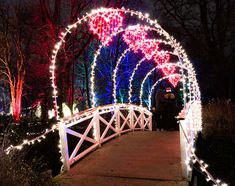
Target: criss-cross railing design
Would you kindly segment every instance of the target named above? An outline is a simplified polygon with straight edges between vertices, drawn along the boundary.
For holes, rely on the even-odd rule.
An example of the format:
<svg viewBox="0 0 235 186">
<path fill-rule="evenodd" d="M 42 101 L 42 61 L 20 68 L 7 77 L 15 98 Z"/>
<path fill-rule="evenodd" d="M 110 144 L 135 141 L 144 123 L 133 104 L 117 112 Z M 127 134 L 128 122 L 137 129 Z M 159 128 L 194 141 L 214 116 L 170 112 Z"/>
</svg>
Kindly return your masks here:
<svg viewBox="0 0 235 186">
<path fill-rule="evenodd" d="M 112 104 L 87 110 L 80 113 L 72 117 L 61 120 L 60 124 L 60 136 L 62 148 L 62 153 L 64 164 L 64 169 L 69 170 L 71 165 L 83 157 L 88 153 L 101 146 L 101 144 L 115 137 L 127 132 L 137 130 L 152 130 L 152 114 L 147 109 L 143 107 L 130 104 Z"/>
</svg>

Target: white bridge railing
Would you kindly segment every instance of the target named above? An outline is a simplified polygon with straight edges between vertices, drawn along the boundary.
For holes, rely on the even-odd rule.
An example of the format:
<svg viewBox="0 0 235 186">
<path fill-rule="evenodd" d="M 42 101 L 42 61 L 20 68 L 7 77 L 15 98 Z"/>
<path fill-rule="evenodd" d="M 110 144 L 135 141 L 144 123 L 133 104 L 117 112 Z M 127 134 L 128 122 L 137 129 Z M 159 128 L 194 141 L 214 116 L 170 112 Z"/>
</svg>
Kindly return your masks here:
<svg viewBox="0 0 235 186">
<path fill-rule="evenodd" d="M 59 123 L 60 127 L 60 138 L 62 155 L 64 167 L 64 170 L 70 170 L 71 165 L 83 157 L 88 153 L 101 146 L 101 144 L 115 137 L 127 132 L 137 130 L 152 130 L 152 113 L 143 107 L 130 104 L 111 104 L 113 105 L 108 105 L 91 109 L 81 112 L 74 116 L 69 118 L 65 118 Z"/>
<path fill-rule="evenodd" d="M 192 148 L 194 148 L 195 144 L 195 140 L 199 131 L 201 131 L 202 124 L 201 111 L 201 102 L 199 101 L 193 101 L 187 103 L 185 108 L 181 111 L 180 116 L 179 114 L 180 119 L 179 123 L 180 127 L 180 141 L 181 155 L 182 175 L 185 179 L 191 180 L 192 172 L 191 168 L 192 164 L 192 161 L 190 164 L 190 159 L 192 159 Z"/>
</svg>

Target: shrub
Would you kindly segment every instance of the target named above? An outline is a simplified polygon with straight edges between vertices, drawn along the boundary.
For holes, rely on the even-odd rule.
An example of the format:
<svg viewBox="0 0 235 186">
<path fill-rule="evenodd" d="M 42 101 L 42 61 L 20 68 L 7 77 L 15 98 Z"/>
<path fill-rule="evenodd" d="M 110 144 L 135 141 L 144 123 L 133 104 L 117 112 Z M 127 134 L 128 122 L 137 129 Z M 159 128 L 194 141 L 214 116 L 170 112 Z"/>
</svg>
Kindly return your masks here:
<svg viewBox="0 0 235 186">
<path fill-rule="evenodd" d="M 235 158 L 234 160 L 235 154 L 235 104 L 229 100 L 221 99 L 216 100 L 211 100 L 208 104 L 203 106 L 202 110 L 203 126 L 202 134 L 198 141 L 197 149 L 197 153 L 199 157 L 206 161 L 210 166 L 208 169 L 214 176 L 220 178 L 231 185 L 235 185 L 235 179 L 234 181 L 235 173 Z"/>
<path fill-rule="evenodd" d="M 21 150 L 19 153 L 15 152 L 11 152 L 8 156 L 1 149 L 0 154 L 0 168 L 1 166 L 0 173 L 0 185 L 5 186 L 13 186 L 11 185 L 20 186 L 24 186 L 37 185 L 37 186 L 44 185 L 44 186 L 55 185 L 52 181 L 51 171 L 38 172 L 34 170 L 38 167 L 40 163 L 38 161 L 37 163 L 33 162 L 32 161 L 30 165 L 24 160 Z"/>
<path fill-rule="evenodd" d="M 221 99 L 217 99 L 219 100 L 214 100 L 210 101 L 207 105 L 203 106 L 202 112 L 203 120 L 203 129 L 202 133 L 204 137 L 221 136 L 229 136 L 233 141 L 235 144 L 235 104 L 233 103 L 229 100 Z"/>
<path fill-rule="evenodd" d="M 1 145 L 0 152 L 0 186 L 13 186 L 11 185 L 20 186 L 31 186 L 29 185 L 41 186 L 41 185 L 45 186 L 56 185 L 52 180 L 52 171 L 48 170 L 47 166 L 44 162 L 43 159 L 38 156 L 32 154 L 31 147 L 25 147 L 20 151 L 16 150 L 11 152 L 7 155 L 4 151 L 4 149 L 11 144 L 18 144 L 25 136 L 24 132 L 22 132 L 25 127 L 19 125 L 17 126 L 11 124 L 5 131 L 3 140 Z"/>
</svg>

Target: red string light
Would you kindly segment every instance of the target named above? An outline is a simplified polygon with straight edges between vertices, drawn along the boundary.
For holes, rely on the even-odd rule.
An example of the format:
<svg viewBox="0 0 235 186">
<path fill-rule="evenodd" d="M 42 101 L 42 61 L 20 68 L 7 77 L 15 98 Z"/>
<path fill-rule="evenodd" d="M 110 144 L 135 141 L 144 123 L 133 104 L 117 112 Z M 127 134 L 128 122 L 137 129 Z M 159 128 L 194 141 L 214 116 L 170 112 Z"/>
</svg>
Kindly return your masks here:
<svg viewBox="0 0 235 186">
<path fill-rule="evenodd" d="M 149 60 L 155 55 L 156 55 L 159 50 L 159 43 L 153 40 L 144 40 L 141 44 L 141 49 L 143 53 L 144 53 L 146 58 Z"/>
<path fill-rule="evenodd" d="M 99 12 L 93 16 L 91 18 L 90 16 L 89 25 L 90 29 L 93 34 L 97 34 L 99 39 L 105 46 L 109 45 L 109 44 L 111 41 L 112 40 L 111 35 L 116 32 L 122 27 L 123 23 L 123 17 L 121 12 L 113 11 L 110 11 L 106 12 Z"/>
<path fill-rule="evenodd" d="M 159 52 L 155 55 L 154 56 L 154 61 L 159 65 L 164 65 L 162 64 L 166 63 L 170 61 L 170 55 L 168 53 L 164 52 Z"/>
<path fill-rule="evenodd" d="M 141 48 L 141 43 L 146 39 L 147 33 L 146 28 L 142 26 L 138 26 L 140 27 L 136 27 L 133 29 L 129 29 L 125 30 L 125 33 L 123 35 L 123 39 L 131 49 L 135 52 L 137 52 L 137 50 Z"/>
<path fill-rule="evenodd" d="M 154 58 L 154 61 L 159 65 L 169 62 L 170 58 L 169 54 L 165 52 L 160 52 L 159 43 L 154 40 L 147 39 L 147 32 L 148 28 L 144 26 L 138 26 L 132 29 L 127 29 L 123 35 L 123 39 L 132 50 L 136 52 L 140 49 L 148 60 Z M 102 43 L 106 46 L 112 41 L 111 35 L 116 32 L 122 27 L 123 23 L 123 18 L 120 12 L 108 11 L 110 12 L 99 12 L 90 18 L 89 24 L 91 32 L 98 35 L 98 37 Z M 167 76 L 167 75 L 175 73 L 176 69 L 175 66 L 170 66 L 162 68 L 163 73 Z M 169 78 L 169 82 L 175 87 L 181 78 L 176 76 L 176 77 Z"/>
<path fill-rule="evenodd" d="M 164 52 L 160 53 L 157 53 L 154 57 L 155 62 L 159 65 L 161 65 L 165 63 L 168 63 L 170 60 L 170 55 L 168 53 Z M 173 64 L 169 66 L 166 66 L 162 68 L 161 69 L 164 75 L 167 76 L 171 74 L 174 74 L 176 72 L 176 68 L 174 64 Z M 172 84 L 175 88 L 180 80 L 180 76 L 172 76 L 174 77 L 169 77 L 168 81 Z"/>
<path fill-rule="evenodd" d="M 180 77 L 178 74 L 177 76 L 169 77 L 168 81 L 169 79 L 169 82 L 174 86 L 172 87 L 176 87 L 181 78 Z"/>
</svg>

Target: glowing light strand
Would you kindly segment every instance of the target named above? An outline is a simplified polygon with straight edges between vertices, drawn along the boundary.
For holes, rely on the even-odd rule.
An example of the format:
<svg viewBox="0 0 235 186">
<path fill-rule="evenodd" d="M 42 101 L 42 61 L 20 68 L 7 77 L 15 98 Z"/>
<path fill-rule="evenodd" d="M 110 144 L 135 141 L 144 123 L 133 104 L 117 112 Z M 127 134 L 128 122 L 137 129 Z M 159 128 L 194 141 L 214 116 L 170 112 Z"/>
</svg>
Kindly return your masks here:
<svg viewBox="0 0 235 186">
<path fill-rule="evenodd" d="M 93 33 L 98 35 L 98 37 L 102 43 L 106 46 L 108 46 L 112 39 L 111 35 L 115 32 L 117 32 L 122 26 L 123 22 L 123 18 L 121 14 L 121 12 L 115 11 L 102 11 L 104 12 L 99 12 L 90 17 L 89 22 L 90 29 Z"/>
<path fill-rule="evenodd" d="M 119 58 L 117 62 L 114 70 L 113 73 L 112 82 L 113 80 L 113 93 L 114 103 L 117 103 L 117 97 L 116 93 L 117 89 L 116 91 L 117 87 L 117 84 L 116 80 L 118 68 L 119 68 L 119 63 L 120 65 L 121 61 L 130 50 L 129 48 L 125 50 Z"/>
<path fill-rule="evenodd" d="M 128 94 L 129 98 L 128 96 L 128 102 L 131 103 L 132 91 L 132 82 L 135 74 L 139 67 L 145 59 L 146 58 L 142 58 L 136 65 L 130 77 L 129 82 L 129 89 Z"/>
<path fill-rule="evenodd" d="M 159 65 L 151 69 L 146 75 L 141 84 L 140 92 L 139 97 L 141 107 L 143 104 L 142 98 L 143 96 L 143 92 L 144 84 L 148 77 L 152 74 L 154 70 L 163 68 L 163 67 L 172 65 L 172 63 L 166 63 L 162 65 Z M 175 66 L 180 67 L 181 67 L 186 70 L 190 70 L 189 69 L 185 67 L 180 63 L 178 62 L 179 63 L 174 63 Z M 194 81 L 191 82 L 194 84 Z"/>
<path fill-rule="evenodd" d="M 96 63 L 97 57 L 98 57 L 103 46 L 102 43 L 99 47 L 99 48 L 96 52 L 94 56 L 94 57 L 91 67 L 91 76 L 90 80 L 91 88 L 91 96 L 92 104 L 92 108 L 94 108 L 96 103 L 95 102 L 95 89 L 94 91 L 95 87 L 95 69 L 97 64 Z"/>
<path fill-rule="evenodd" d="M 189 157 L 191 157 L 189 161 L 189 159 L 185 160 L 187 161 L 185 162 L 189 169 L 190 170 L 192 169 L 188 167 L 190 166 L 190 162 L 191 160 L 194 164 L 195 163 L 197 162 L 199 165 L 201 170 L 205 175 L 206 173 L 206 180 L 207 182 L 212 181 L 215 185 L 216 186 L 229 186 L 225 183 L 223 183 L 218 179 L 214 178 L 209 172 L 207 169 L 208 165 L 205 163 L 204 162 L 204 161 L 199 159 L 195 153 L 195 149 L 194 148 L 190 142 L 190 141 L 185 131 L 183 126 L 180 123 L 182 131 L 185 137 L 186 141 L 188 145 L 189 150 L 190 148 L 190 153 L 191 153 Z"/>
<path fill-rule="evenodd" d="M 167 79 L 171 77 L 176 77 L 174 76 L 181 77 L 181 74 L 177 73 L 173 74 L 171 74 L 163 77 L 159 79 L 152 85 L 148 98 L 148 109 L 151 110 L 151 98 L 154 88 L 155 90 L 156 85 L 160 83 L 162 80 Z M 184 78 L 186 78 L 185 75 Z"/>
<path fill-rule="evenodd" d="M 23 143 L 20 144 L 15 146 L 11 145 L 7 148 L 4 150 L 6 154 L 8 154 L 12 151 L 16 149 L 19 150 L 21 150 L 24 146 L 29 145 L 31 145 L 35 143 L 36 142 L 41 142 L 41 140 L 45 139 L 47 134 L 50 134 L 48 133 L 53 132 L 58 129 L 58 124 L 53 125 L 50 129 L 46 129 L 45 133 L 42 134 L 30 140 L 25 139 L 24 141 L 23 139 Z"/>
</svg>

